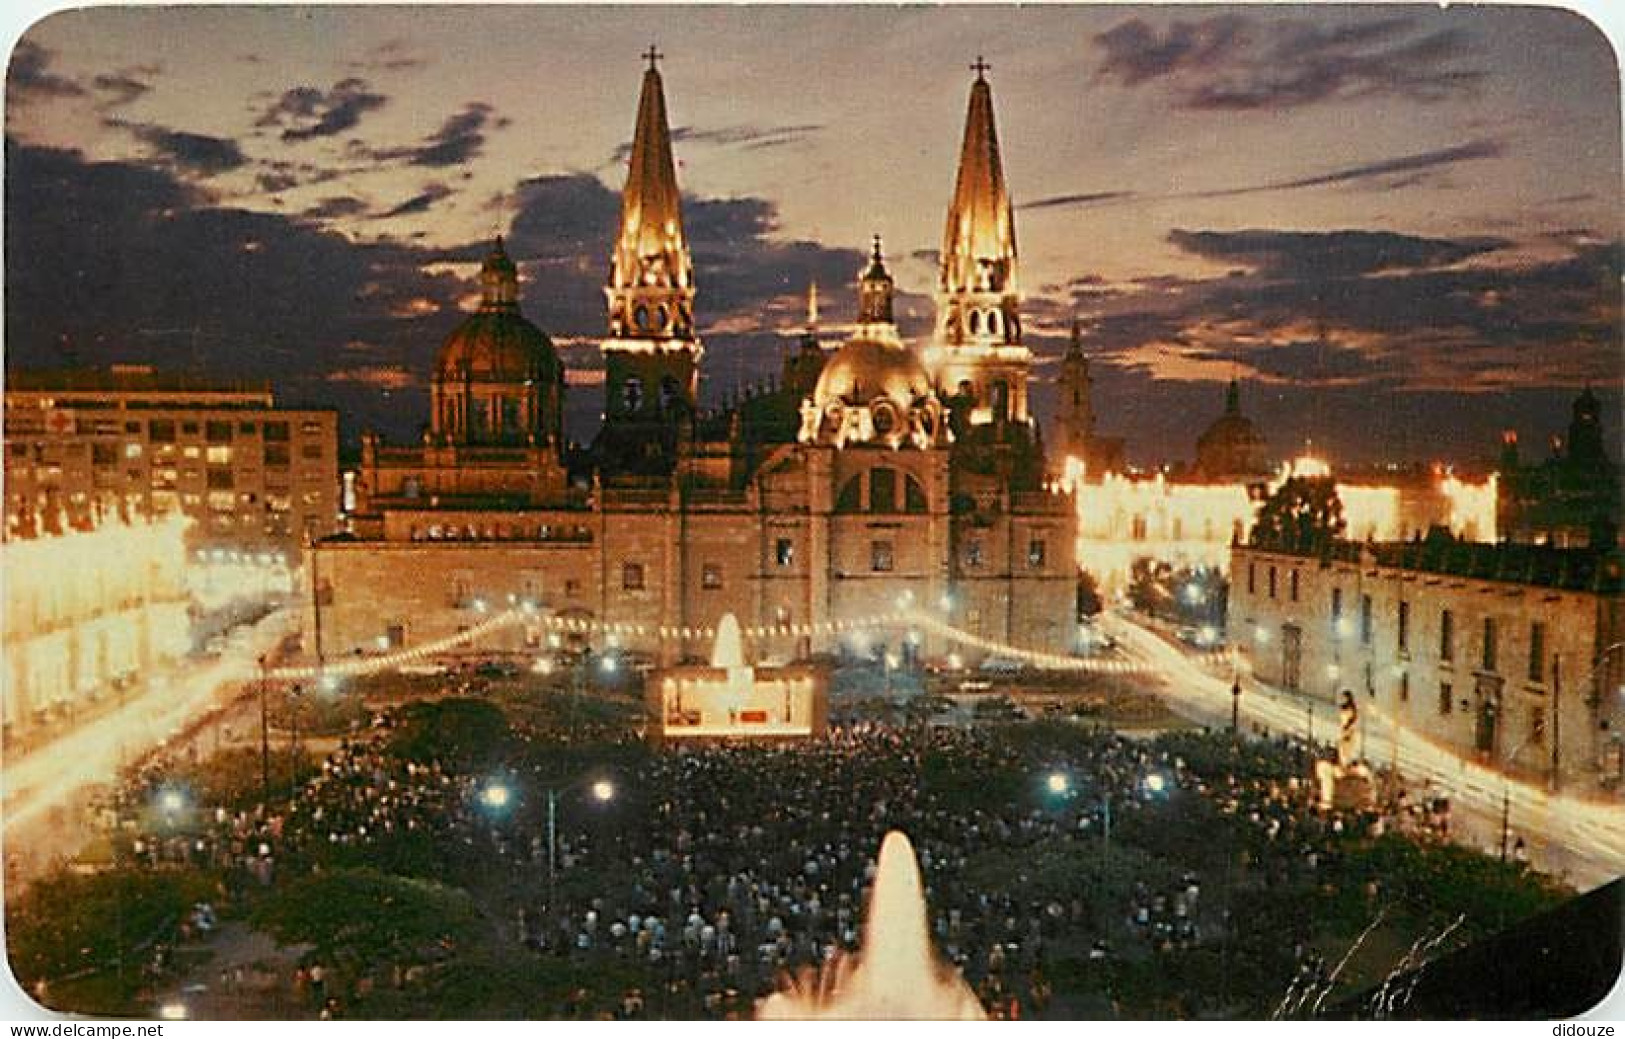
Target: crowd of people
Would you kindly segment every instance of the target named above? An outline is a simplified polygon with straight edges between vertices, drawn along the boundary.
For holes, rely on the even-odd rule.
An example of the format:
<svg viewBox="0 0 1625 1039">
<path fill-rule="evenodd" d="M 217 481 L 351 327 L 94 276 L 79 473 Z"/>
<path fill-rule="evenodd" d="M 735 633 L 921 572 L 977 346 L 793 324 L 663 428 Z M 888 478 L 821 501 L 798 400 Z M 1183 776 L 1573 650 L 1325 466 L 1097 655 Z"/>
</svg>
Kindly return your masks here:
<svg viewBox="0 0 1625 1039">
<path fill-rule="evenodd" d="M 1309 750 L 1289 739 L 1238 741 L 1226 734 L 1172 733 L 1147 741 L 1062 723 L 952 728 L 861 723 L 838 727 L 814 742 L 775 745 L 726 743 L 628 755 L 623 735 L 612 803 L 598 804 L 580 787 L 555 802 L 554 829 L 543 810 L 549 758 L 590 749 L 575 737 L 523 732 L 500 772 L 514 802 L 495 805 L 488 795 L 494 768 L 401 755 L 386 717 L 371 731 L 342 740 L 295 796 L 239 810 L 199 805 L 191 821 L 149 814 L 134 849 L 148 864 L 209 864 L 248 889 L 271 889 L 289 876 L 346 863 L 396 868 L 468 888 L 493 922 L 490 940 L 546 963 L 603 968 L 604 985 L 571 988 L 548 1012 L 564 1017 L 743 1017 L 790 976 L 806 976 L 861 951 L 865 901 L 883 836 L 892 829 L 907 833 L 917 853 L 934 944 L 997 1017 L 1122 1012 L 1113 980 L 1121 967 L 1226 944 L 1239 926 L 1230 895 L 1239 888 L 1287 890 L 1329 876 L 1348 845 L 1398 825 L 1434 837 L 1449 820 L 1431 800 L 1316 812 L 1309 781 Z M 363 979 L 332 976 L 315 986 L 306 962 L 298 987 L 320 995 L 309 1007 L 327 1016 L 341 1015 Z M 358 991 L 383 983 L 432 985 L 435 966 L 380 964 Z M 1185 832 L 1167 822 L 1199 802 L 1218 815 L 1217 829 Z M 1308 928 L 1271 938 L 1290 947 L 1300 968 L 1317 956 Z M 1024 864 L 1065 863 L 1056 878 L 1035 879 Z M 162 778 L 147 775 L 145 798 L 161 798 Z M 404 856 L 407 848 L 432 849 L 432 862 Z"/>
</svg>

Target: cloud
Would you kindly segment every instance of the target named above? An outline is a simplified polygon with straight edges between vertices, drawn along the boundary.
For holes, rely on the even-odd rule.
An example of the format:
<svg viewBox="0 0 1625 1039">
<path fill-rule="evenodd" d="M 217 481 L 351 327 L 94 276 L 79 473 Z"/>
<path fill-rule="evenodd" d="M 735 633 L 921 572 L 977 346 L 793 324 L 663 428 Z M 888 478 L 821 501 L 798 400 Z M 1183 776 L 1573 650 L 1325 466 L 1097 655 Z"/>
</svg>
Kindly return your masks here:
<svg viewBox="0 0 1625 1039">
<path fill-rule="evenodd" d="M 151 123 L 138 123 L 109 119 L 105 125 L 125 128 L 155 152 L 158 160 L 180 171 L 202 177 L 210 177 L 237 169 L 247 164 L 249 160 L 235 140 L 178 130 Z"/>
<path fill-rule="evenodd" d="M 149 81 L 139 76 L 151 77 L 159 70 L 155 67 L 145 66 L 94 75 L 91 81 L 92 89 L 101 96 L 96 108 L 104 111 L 127 106 L 154 89 Z"/>
<path fill-rule="evenodd" d="M 1098 191 L 1096 192 L 1065 194 L 1045 197 L 1019 204 L 1016 208 L 1026 210 L 1089 205 L 1093 204 L 1126 200 L 1135 197 L 1135 191 Z"/>
<path fill-rule="evenodd" d="M 349 68 L 360 71 L 382 72 L 393 72 L 417 70 L 430 64 L 427 58 L 413 51 L 408 41 L 400 38 L 392 38 L 371 49 L 361 58 L 348 63 Z"/>
<path fill-rule="evenodd" d="M 300 215 L 306 219 L 318 221 L 359 216 L 367 212 L 370 207 L 364 200 L 353 196 L 332 196 L 323 199 L 305 209 Z"/>
<path fill-rule="evenodd" d="M 1472 52 L 1468 35 L 1457 29 L 1428 30 L 1421 20 L 1410 15 L 1379 17 L 1333 25 L 1298 20 L 1268 21 L 1228 14 L 1196 20 L 1175 19 L 1159 27 L 1136 17 L 1094 36 L 1093 44 L 1103 54 L 1096 75 L 1131 89 L 1152 82 L 1163 84 L 1177 106 L 1192 110 L 1227 111 L 1280 110 L 1367 97 L 1396 97 L 1427 104 L 1474 94 L 1487 73 L 1463 64 Z"/>
<path fill-rule="evenodd" d="M 55 56 L 53 52 L 29 40 L 24 40 L 18 43 L 12 54 L 7 77 L 7 93 L 13 100 L 24 102 L 45 98 L 82 96 L 85 92 L 84 87 L 75 79 L 52 72 L 49 67 Z"/>
<path fill-rule="evenodd" d="M 482 102 L 469 102 L 462 111 L 447 118 L 436 132 L 428 136 L 418 145 L 380 149 L 357 148 L 361 155 L 380 161 L 403 161 L 409 165 L 437 168 L 459 165 L 481 154 L 486 138 L 486 125 L 497 127 L 507 126 L 507 119 L 493 119 L 493 106 Z"/>
<path fill-rule="evenodd" d="M 1115 78 L 1126 86 L 1135 86 L 1143 82 L 1183 72 L 1206 70 L 1241 49 L 1241 33 L 1248 21 L 1238 15 L 1222 15 L 1198 21 L 1173 21 L 1160 33 L 1143 19 L 1134 18 L 1098 34 L 1093 42 L 1105 54 L 1097 73 L 1103 78 Z"/>
<path fill-rule="evenodd" d="M 1386 190 L 1400 190 L 1423 182 L 1425 176 L 1460 164 L 1502 157 L 1507 152 L 1503 142 L 1485 138 L 1447 147 L 1402 155 L 1309 175 L 1235 187 L 1156 194 L 1127 191 L 1102 191 L 1049 196 L 1019 205 L 1022 210 L 1055 209 L 1094 205 L 1133 205 L 1183 199 L 1213 199 L 1317 187 L 1368 183 Z"/>
<path fill-rule="evenodd" d="M 288 143 L 338 135 L 355 127 L 365 113 L 382 108 L 387 104 L 388 98 L 371 90 L 366 80 L 352 77 L 338 81 L 326 92 L 306 86 L 290 88 L 260 115 L 254 125 L 259 127 L 282 126 L 281 138 Z"/>
<path fill-rule="evenodd" d="M 1108 293 L 1083 292 L 1092 282 L 1058 287 L 1028 309 L 1036 316 L 1074 309 L 1086 320 L 1092 350 L 1101 360 L 1166 379 L 1209 379 L 1215 358 L 1240 364 L 1263 381 L 1299 387 L 1365 386 L 1370 392 L 1498 392 L 1509 387 L 1568 387 L 1587 380 L 1617 380 L 1621 258 L 1619 242 L 1576 243 L 1555 259 L 1530 260 L 1506 240 L 1486 237 L 1436 238 L 1360 229 L 1325 232 L 1254 229 L 1239 232 L 1174 230 L 1168 240 L 1186 252 L 1235 266 L 1218 277 L 1119 283 Z"/>
<path fill-rule="evenodd" d="M 1261 277 L 1305 277 L 1331 278 L 1393 270 L 1441 267 L 1512 246 L 1509 240 L 1487 237 L 1448 239 L 1421 237 L 1390 232 L 1352 229 L 1326 232 L 1304 232 L 1258 229 L 1228 232 L 1171 230 L 1167 240 L 1186 252 L 1203 258 L 1247 265 Z"/>
<path fill-rule="evenodd" d="M 746 150 L 757 150 L 780 147 L 801 142 L 825 130 L 824 124 L 767 125 L 743 124 L 704 130 L 689 126 L 679 126 L 671 129 L 670 136 L 673 143 L 725 147 L 740 147 Z M 611 154 L 610 165 L 617 165 L 628 161 L 631 151 L 631 141 L 624 141 Z"/>
<path fill-rule="evenodd" d="M 1176 197 L 1212 198 L 1340 184 L 1444 167 L 1479 160 L 1498 158 L 1505 154 L 1505 145 L 1493 139 L 1479 139 L 1450 147 L 1409 154 L 1308 176 L 1243 187 L 1196 192 Z"/>
<path fill-rule="evenodd" d="M 382 212 L 377 213 L 373 218 L 379 220 L 426 212 L 436 203 L 452 195 L 454 191 L 444 183 L 435 182 L 425 185 L 419 193 Z"/>
</svg>

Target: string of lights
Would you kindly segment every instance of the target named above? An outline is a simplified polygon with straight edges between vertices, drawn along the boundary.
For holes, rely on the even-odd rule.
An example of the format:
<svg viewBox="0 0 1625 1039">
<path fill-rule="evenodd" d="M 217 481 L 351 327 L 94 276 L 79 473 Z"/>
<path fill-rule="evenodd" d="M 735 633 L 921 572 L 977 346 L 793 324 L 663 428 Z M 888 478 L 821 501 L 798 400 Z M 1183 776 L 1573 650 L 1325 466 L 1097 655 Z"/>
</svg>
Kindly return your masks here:
<svg viewBox="0 0 1625 1039">
<path fill-rule="evenodd" d="M 717 634 L 713 626 L 654 626 L 543 614 L 528 605 L 500 611 L 481 623 L 453 635 L 400 651 L 326 664 L 278 668 L 267 671 L 267 677 L 279 681 L 307 680 L 325 677 L 359 677 L 400 668 L 467 645 L 507 628 L 522 625 L 558 634 L 605 635 L 614 649 L 624 636 L 709 641 Z M 764 625 L 745 627 L 740 632 L 749 639 L 788 638 L 859 634 L 879 629 L 910 628 L 913 635 L 922 630 L 954 643 L 1022 663 L 1039 670 L 1111 674 L 1139 674 L 1152 670 L 1149 665 L 1121 658 L 1076 657 L 1025 648 L 962 630 L 922 610 L 906 608 L 872 615 L 810 624 Z M 1221 649 L 1194 658 L 1198 664 L 1215 670 L 1232 665 L 1232 654 Z"/>
</svg>

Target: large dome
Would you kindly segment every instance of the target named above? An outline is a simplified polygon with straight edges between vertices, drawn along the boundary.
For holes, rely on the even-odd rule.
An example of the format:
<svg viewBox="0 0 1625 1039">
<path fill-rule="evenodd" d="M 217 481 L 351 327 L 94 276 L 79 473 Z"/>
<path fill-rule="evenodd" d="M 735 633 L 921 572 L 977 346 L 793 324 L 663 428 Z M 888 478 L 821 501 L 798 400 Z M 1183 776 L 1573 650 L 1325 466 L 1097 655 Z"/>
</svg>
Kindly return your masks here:
<svg viewBox="0 0 1625 1039">
<path fill-rule="evenodd" d="M 468 379 L 475 382 L 524 382 L 528 380 L 551 380 L 559 369 L 558 357 L 548 337 L 536 326 L 515 311 L 483 310 L 464 320 L 446 339 L 440 350 L 436 367 L 438 376 L 443 379 Z"/>
<path fill-rule="evenodd" d="M 870 338 L 855 338 L 842 346 L 824 367 L 814 390 L 814 400 L 822 408 L 835 401 L 850 405 L 866 405 L 881 397 L 888 398 L 900 408 L 906 408 L 920 398 L 930 395 L 932 390 L 927 370 L 913 352 L 899 342 Z"/>
</svg>

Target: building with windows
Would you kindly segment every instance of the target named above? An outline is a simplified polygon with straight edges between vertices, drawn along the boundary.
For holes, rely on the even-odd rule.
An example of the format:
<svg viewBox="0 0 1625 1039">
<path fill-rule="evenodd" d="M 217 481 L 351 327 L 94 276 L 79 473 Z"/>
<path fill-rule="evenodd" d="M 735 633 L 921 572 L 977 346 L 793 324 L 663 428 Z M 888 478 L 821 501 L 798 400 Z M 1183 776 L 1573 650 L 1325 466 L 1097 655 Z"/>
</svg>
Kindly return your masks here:
<svg viewBox="0 0 1625 1039">
<path fill-rule="evenodd" d="M 307 536 L 322 536 L 337 529 L 339 496 L 336 411 L 277 407 L 268 385 L 228 384 L 157 372 L 146 366 L 116 366 L 108 370 L 8 371 L 4 401 L 6 530 L 11 537 L 87 526 L 100 511 L 157 517 L 177 513 L 193 520 L 188 537 L 192 549 L 274 550 L 292 555 Z"/>
<path fill-rule="evenodd" d="M 1621 775 L 1625 621 L 1621 554 L 1534 546 L 1477 544 L 1439 535 L 1417 541 L 1361 544 L 1340 541 L 1323 557 L 1240 544 L 1231 553 L 1230 636 L 1259 680 L 1331 704 L 1346 689 L 1382 717 L 1493 764 L 1580 785 Z M 1363 754 L 1384 765 L 1392 746 L 1383 722 L 1368 721 Z"/>
<path fill-rule="evenodd" d="M 189 522 L 176 511 L 157 519 L 98 516 L 81 527 L 6 538 L 0 542 L 0 568 L 5 574 L 0 642 L 4 650 L 4 678 L 0 693 L 6 744 L 48 725 L 69 723 L 94 705 L 135 687 L 158 666 L 187 652 L 191 643 L 186 580 L 187 556 L 184 535 Z"/>
<path fill-rule="evenodd" d="M 583 639 L 607 638 L 667 663 L 703 658 L 721 616 L 737 615 L 758 659 L 783 660 L 837 649 L 846 626 L 919 604 L 981 637 L 1049 651 L 1067 650 L 1075 634 L 1074 510 L 1067 494 L 1045 486 L 1043 452 L 1027 403 L 1028 348 L 1022 345 L 1013 213 L 998 153 L 990 85 L 980 73 L 972 86 L 958 176 L 949 206 L 938 298 L 940 319 L 928 344 L 905 342 L 893 319 L 894 285 L 878 238 L 857 282 L 859 317 L 851 336 L 833 348 L 820 340 L 812 305 L 806 335 L 787 361 L 779 387 L 713 412 L 695 400 L 704 354 L 695 313 L 704 302 L 685 236 L 661 75 L 653 61 L 645 73 L 606 292 L 604 424 L 591 446 L 571 451 L 558 435 L 564 385 L 552 343 L 518 311 L 518 268 L 499 240 L 483 264 L 481 309 L 448 338 L 435 369 L 430 434 L 419 446 L 392 446 L 366 436 L 351 529 L 313 548 L 310 629 L 327 657 L 424 645 L 478 624 L 485 613 L 520 605 L 536 620 L 503 634 L 514 645 L 537 644 L 567 619 Z M 897 633 L 911 653 L 946 653 L 927 638 Z"/>
</svg>

